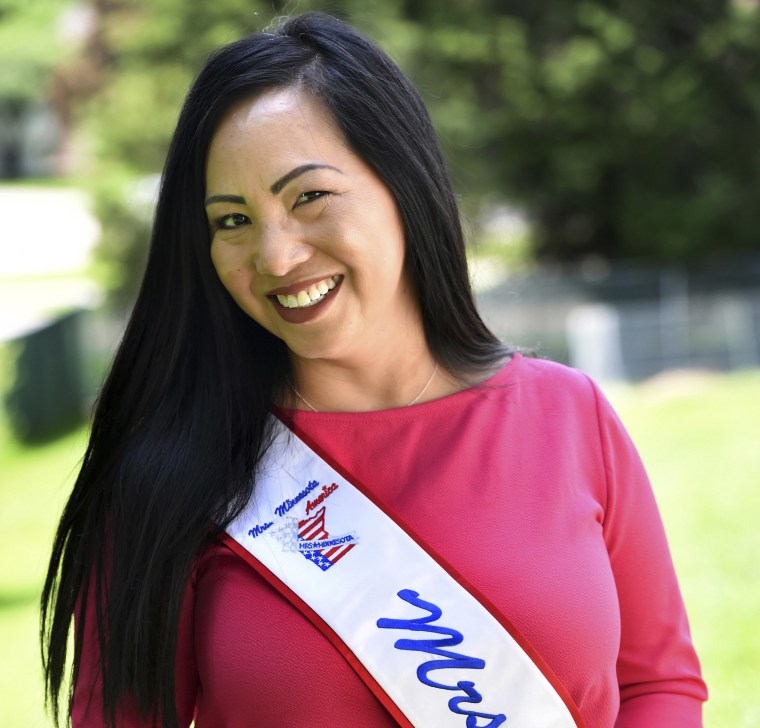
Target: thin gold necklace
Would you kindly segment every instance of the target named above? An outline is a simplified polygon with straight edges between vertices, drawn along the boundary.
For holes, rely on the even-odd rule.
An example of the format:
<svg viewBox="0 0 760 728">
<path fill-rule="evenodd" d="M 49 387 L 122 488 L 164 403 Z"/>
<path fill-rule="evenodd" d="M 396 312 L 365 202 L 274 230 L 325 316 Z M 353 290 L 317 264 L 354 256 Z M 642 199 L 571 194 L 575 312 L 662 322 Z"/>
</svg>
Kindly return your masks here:
<svg viewBox="0 0 760 728">
<path fill-rule="evenodd" d="M 438 364 L 436 363 L 432 372 L 429 378 L 419 393 L 409 402 L 404 406 L 408 407 L 414 405 L 423 395 L 425 393 L 432 382 L 438 370 Z M 319 412 L 319 410 L 310 403 L 296 388 L 288 377 L 287 381 L 290 388 L 295 395 L 300 400 L 313 412 Z"/>
</svg>

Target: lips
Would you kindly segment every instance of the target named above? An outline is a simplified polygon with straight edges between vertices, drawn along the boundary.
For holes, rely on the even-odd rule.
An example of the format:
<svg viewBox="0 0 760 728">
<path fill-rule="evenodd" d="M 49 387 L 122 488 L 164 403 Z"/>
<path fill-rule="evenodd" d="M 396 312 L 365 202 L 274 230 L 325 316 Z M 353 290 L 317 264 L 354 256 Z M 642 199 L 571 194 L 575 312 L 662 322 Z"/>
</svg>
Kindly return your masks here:
<svg viewBox="0 0 760 728">
<path fill-rule="evenodd" d="M 305 323 L 317 317 L 330 305 L 342 282 L 343 276 L 335 275 L 330 277 L 297 283 L 290 286 L 272 290 L 267 295 L 279 315 L 286 321 L 290 323 Z"/>
</svg>

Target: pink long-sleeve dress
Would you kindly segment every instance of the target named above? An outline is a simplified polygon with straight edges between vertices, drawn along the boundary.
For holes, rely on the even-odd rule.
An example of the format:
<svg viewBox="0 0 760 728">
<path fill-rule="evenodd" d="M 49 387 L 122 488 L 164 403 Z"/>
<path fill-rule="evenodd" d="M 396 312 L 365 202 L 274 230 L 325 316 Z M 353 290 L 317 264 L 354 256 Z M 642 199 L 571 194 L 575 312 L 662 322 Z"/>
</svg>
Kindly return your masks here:
<svg viewBox="0 0 760 728">
<path fill-rule="evenodd" d="M 360 413 L 296 413 L 297 426 L 402 518 L 509 618 L 545 659 L 572 696 L 588 728 L 699 728 L 706 693 L 655 498 L 635 448 L 605 398 L 586 376 L 565 366 L 518 356 L 484 384 L 441 399 L 406 408 Z M 210 548 L 195 568 L 183 607 L 176 667 L 178 709 L 183 727 L 194 719 L 197 728 L 390 728 L 395 722 L 335 648 L 306 618 L 225 545 Z M 74 728 L 101 725 L 97 658 L 91 626 L 84 625 L 86 642 L 72 714 Z M 127 705 L 120 718 L 124 727 L 146 726 Z"/>
</svg>

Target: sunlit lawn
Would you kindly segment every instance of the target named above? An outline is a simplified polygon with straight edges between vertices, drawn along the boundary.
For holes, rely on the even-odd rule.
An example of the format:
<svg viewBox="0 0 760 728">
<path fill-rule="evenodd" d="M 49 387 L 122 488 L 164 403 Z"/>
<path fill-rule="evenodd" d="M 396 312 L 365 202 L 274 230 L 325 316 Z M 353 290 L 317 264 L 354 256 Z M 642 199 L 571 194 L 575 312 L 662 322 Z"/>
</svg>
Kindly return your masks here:
<svg viewBox="0 0 760 728">
<path fill-rule="evenodd" d="M 42 708 L 42 689 L 37 642 L 37 610 L 40 586 L 46 566 L 53 531 L 71 481 L 70 476 L 81 454 L 84 443 L 84 433 L 77 433 L 40 448 L 24 449 L 5 438 L 0 447 L 0 645 L 0 725 L 21 728 L 36 728 L 49 725 Z"/>
<path fill-rule="evenodd" d="M 711 691 L 705 714 L 708 728 L 748 728 L 760 725 L 760 582 L 757 562 L 760 558 L 760 446 L 760 371 L 720 377 L 683 378 L 612 392 L 612 398 L 638 445 L 650 472 L 670 536 L 672 549 L 690 614 L 692 629 Z M 3 438 L 0 447 L 0 726 L 31 728 L 50 725 L 43 713 L 37 641 L 37 598 L 51 536 L 73 470 L 84 446 L 84 435 L 80 432 L 43 447 L 26 450 Z"/>
</svg>

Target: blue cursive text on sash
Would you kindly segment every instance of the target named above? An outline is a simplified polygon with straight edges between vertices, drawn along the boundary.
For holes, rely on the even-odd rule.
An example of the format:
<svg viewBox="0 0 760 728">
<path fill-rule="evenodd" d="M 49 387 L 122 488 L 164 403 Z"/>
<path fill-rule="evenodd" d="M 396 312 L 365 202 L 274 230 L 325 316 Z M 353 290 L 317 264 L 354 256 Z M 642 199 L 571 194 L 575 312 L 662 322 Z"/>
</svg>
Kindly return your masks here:
<svg viewBox="0 0 760 728">
<path fill-rule="evenodd" d="M 315 480 L 311 480 L 305 488 L 292 498 L 288 498 L 274 509 L 277 516 L 282 516 L 290 510 L 315 489 L 319 487 L 319 482 Z"/>
<path fill-rule="evenodd" d="M 263 524 L 258 524 L 248 531 L 248 535 L 254 538 L 256 538 L 261 535 L 269 528 L 273 525 L 273 522 L 266 522 Z"/>
<path fill-rule="evenodd" d="M 419 665 L 416 672 L 420 682 L 431 687 L 447 690 L 461 690 L 465 695 L 452 697 L 448 702 L 449 709 L 456 714 L 466 716 L 465 728 L 496 728 L 507 721 L 505 714 L 494 714 L 479 712 L 465 708 L 463 704 L 476 704 L 482 702 L 482 697 L 475 687 L 474 682 L 461 680 L 455 685 L 448 685 L 431 679 L 429 673 L 435 670 L 456 668 L 463 669 L 483 669 L 486 665 L 484 660 L 450 651 L 442 648 L 456 646 L 462 643 L 463 635 L 457 630 L 434 624 L 442 615 L 442 610 L 436 605 L 420 598 L 418 592 L 408 589 L 403 589 L 397 593 L 401 599 L 414 606 L 427 611 L 430 614 L 410 619 L 400 619 L 382 618 L 377 621 L 377 627 L 385 629 L 396 629 L 444 635 L 442 639 L 400 639 L 395 642 L 394 647 L 401 650 L 417 651 L 442 658 L 429 660 Z M 478 724 L 478 718 L 487 719 L 488 723 Z"/>
</svg>

